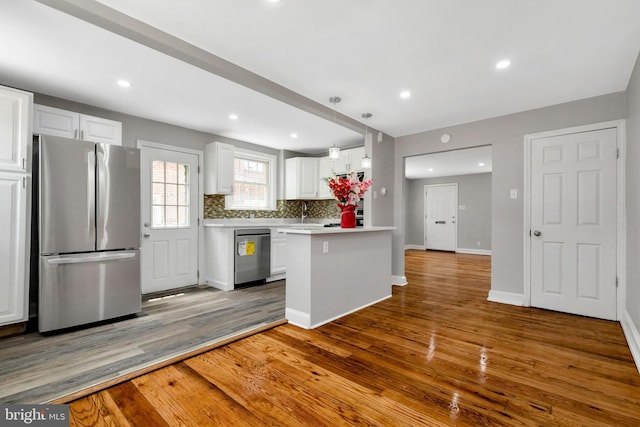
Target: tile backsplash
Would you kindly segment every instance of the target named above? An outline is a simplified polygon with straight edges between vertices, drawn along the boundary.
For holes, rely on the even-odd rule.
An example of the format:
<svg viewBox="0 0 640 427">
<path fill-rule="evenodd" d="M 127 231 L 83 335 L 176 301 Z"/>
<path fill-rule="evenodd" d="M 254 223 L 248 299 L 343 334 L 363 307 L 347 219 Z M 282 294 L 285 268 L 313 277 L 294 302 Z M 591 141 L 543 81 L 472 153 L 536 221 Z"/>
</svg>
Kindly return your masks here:
<svg viewBox="0 0 640 427">
<path fill-rule="evenodd" d="M 255 218 L 297 218 L 301 216 L 302 205 L 303 201 L 297 200 L 277 200 L 277 210 L 273 211 L 251 210 L 224 210 L 224 195 L 204 195 L 204 219 L 237 218 L 249 218 L 252 213 Z M 309 218 L 317 219 L 328 218 L 333 218 L 338 219 L 340 216 L 340 211 L 334 200 L 313 200 L 306 201 L 308 210 L 307 214 Z"/>
</svg>

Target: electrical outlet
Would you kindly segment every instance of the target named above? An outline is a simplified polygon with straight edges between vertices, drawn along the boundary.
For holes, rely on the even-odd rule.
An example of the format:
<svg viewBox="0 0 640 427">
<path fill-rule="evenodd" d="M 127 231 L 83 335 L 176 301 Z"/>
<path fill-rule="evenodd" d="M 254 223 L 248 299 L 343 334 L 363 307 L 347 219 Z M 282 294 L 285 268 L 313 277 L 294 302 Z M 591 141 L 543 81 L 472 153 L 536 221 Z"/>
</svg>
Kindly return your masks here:
<svg viewBox="0 0 640 427">
<path fill-rule="evenodd" d="M 477 246 L 481 246 L 481 241 L 477 241 Z"/>
<path fill-rule="evenodd" d="M 518 197 L 518 190 L 516 189 L 511 189 L 510 192 L 510 198 L 513 199 L 517 199 Z"/>
<path fill-rule="evenodd" d="M 325 254 L 329 252 L 329 242 L 327 241 L 323 241 L 323 253 L 325 253 Z"/>
</svg>

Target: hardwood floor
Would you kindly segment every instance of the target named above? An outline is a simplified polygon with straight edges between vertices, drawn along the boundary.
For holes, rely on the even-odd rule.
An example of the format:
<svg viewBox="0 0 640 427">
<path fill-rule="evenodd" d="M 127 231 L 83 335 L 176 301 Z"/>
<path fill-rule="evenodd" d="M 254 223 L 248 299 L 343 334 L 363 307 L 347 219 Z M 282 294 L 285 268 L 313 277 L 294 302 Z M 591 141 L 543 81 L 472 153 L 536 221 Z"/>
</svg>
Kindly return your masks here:
<svg viewBox="0 0 640 427">
<path fill-rule="evenodd" d="M 172 426 L 245 425 L 336 426 L 340 425 L 421 426 L 459 425 L 464 426 L 510 425 L 539 426 L 573 425 L 588 426 L 640 426 L 640 378 L 618 323 L 541 310 L 486 302 L 490 277 L 490 257 L 421 251 L 406 251 L 406 272 L 410 285 L 394 288 L 392 298 L 308 332 L 290 325 L 279 326 L 72 402 L 72 425 Z"/>
<path fill-rule="evenodd" d="M 69 402 L 67 395 L 77 393 L 81 395 L 86 388 L 99 389 L 105 384 L 115 384 L 128 377 L 133 377 L 152 366 L 166 365 L 173 360 L 182 359 L 184 354 L 198 354 L 205 348 L 213 348 L 223 341 L 284 319 L 284 280 L 263 285 L 243 288 L 226 293 L 209 287 L 196 287 L 183 290 L 184 295 L 155 300 L 143 301 L 143 313 L 136 317 L 55 335 L 43 336 L 36 332 L 0 340 L 0 403 L 16 403 Z"/>
</svg>

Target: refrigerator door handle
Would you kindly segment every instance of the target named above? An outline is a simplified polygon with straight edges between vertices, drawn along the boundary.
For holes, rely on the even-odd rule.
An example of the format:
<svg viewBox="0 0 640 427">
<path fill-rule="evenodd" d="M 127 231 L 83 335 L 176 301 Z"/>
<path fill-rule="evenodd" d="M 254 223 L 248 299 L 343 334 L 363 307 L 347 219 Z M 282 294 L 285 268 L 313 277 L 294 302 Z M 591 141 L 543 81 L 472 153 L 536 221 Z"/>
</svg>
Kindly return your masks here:
<svg viewBox="0 0 640 427">
<path fill-rule="evenodd" d="M 96 249 L 105 249 L 107 245 L 105 241 L 105 214 L 109 204 L 108 195 L 106 171 L 105 160 L 105 154 L 101 147 L 97 144 L 96 149 L 96 171 L 98 185 L 96 197 L 97 208 L 96 217 Z"/>
<path fill-rule="evenodd" d="M 95 151 L 89 151 L 87 158 L 87 205 L 88 221 L 87 226 L 89 233 L 89 239 L 93 240 L 95 249 L 95 235 L 96 205 L 95 170 Z"/>
<path fill-rule="evenodd" d="M 49 258 L 46 263 L 53 265 L 86 263 L 119 260 L 134 258 L 137 254 L 133 252 L 127 252 L 129 253 L 109 254 L 103 254 L 91 256 L 81 257 Z"/>
</svg>

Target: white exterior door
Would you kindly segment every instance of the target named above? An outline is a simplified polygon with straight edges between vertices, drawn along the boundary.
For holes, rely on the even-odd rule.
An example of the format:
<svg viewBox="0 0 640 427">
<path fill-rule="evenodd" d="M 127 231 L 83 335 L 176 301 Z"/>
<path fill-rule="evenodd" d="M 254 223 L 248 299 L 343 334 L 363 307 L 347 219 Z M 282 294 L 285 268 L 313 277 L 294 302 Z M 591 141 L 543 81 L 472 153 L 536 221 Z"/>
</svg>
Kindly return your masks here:
<svg viewBox="0 0 640 427">
<path fill-rule="evenodd" d="M 142 191 L 142 225 L 143 235 L 141 253 L 141 277 L 143 294 L 198 284 L 198 194 L 198 156 L 190 153 L 143 146 L 141 151 Z"/>
<path fill-rule="evenodd" d="M 531 143 L 531 306 L 612 320 L 616 320 L 616 230 L 617 224 L 616 169 L 617 129 L 605 129 L 593 131 L 533 139 Z"/>
<path fill-rule="evenodd" d="M 455 251 L 457 247 L 457 202 L 458 198 L 457 193 L 457 182 L 452 184 L 432 185 L 425 185 L 425 245 L 426 249 L 450 251 Z"/>
</svg>

